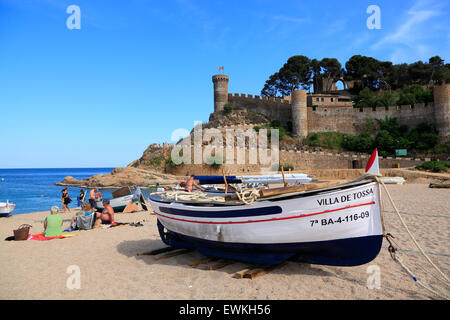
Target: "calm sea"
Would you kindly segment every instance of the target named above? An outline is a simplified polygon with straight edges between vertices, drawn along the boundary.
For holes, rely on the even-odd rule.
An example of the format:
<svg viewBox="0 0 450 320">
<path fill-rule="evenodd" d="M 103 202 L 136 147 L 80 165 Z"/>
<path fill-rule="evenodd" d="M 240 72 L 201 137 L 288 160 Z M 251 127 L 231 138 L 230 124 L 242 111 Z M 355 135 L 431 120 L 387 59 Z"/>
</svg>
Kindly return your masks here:
<svg viewBox="0 0 450 320">
<path fill-rule="evenodd" d="M 19 214 L 50 210 L 51 207 L 55 205 L 61 208 L 61 191 L 65 187 L 55 186 L 54 183 L 62 181 L 67 176 L 72 176 L 77 179 L 83 179 L 98 174 L 103 174 L 111 172 L 114 168 L 68 168 L 66 169 L 58 168 L 56 169 L 0 169 L 0 202 L 5 202 L 8 200 L 16 204 L 13 214 Z M 76 207 L 77 203 L 76 199 L 80 192 L 80 188 L 69 187 L 69 195 L 72 201 L 69 205 L 70 209 Z M 111 190 L 100 190 L 106 199 L 112 197 Z"/>
</svg>

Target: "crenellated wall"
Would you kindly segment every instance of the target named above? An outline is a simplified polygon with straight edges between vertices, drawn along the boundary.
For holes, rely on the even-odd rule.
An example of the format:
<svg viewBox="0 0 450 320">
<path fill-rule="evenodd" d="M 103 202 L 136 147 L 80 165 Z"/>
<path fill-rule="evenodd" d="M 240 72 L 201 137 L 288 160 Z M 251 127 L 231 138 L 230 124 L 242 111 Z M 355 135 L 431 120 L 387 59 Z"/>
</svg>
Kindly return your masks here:
<svg viewBox="0 0 450 320">
<path fill-rule="evenodd" d="M 262 114 L 268 118 L 272 120 L 277 120 L 285 125 L 291 120 L 292 116 L 290 101 L 286 99 L 270 97 L 264 97 L 242 94 L 228 94 L 228 102 L 232 103 L 234 108 L 242 109 L 246 109 L 250 111 Z"/>
<path fill-rule="evenodd" d="M 450 135 L 450 84 L 443 84 L 434 88 L 434 103 L 397 106 L 357 109 L 345 101 L 340 101 L 338 96 L 330 95 L 307 95 L 303 90 L 293 91 L 300 98 L 292 100 L 291 96 L 282 98 L 270 97 L 263 97 L 239 93 L 231 94 L 227 93 L 227 86 L 218 84 L 228 83 L 228 75 L 217 75 L 212 77 L 215 87 L 215 111 L 220 110 L 225 102 L 231 102 L 234 108 L 244 109 L 265 115 L 269 120 L 279 120 L 283 125 L 291 124 L 295 135 L 302 137 L 306 136 L 309 132 L 329 132 L 334 131 L 351 134 L 358 134 L 365 125 L 368 119 L 373 119 L 397 118 L 398 123 L 414 128 L 421 123 L 426 123 L 435 127 L 439 132 L 440 136 L 448 139 Z M 319 98 L 333 99 L 333 103 L 313 103 Z"/>
<path fill-rule="evenodd" d="M 374 110 L 370 108 L 365 108 L 361 109 L 355 108 L 328 108 L 326 107 L 308 108 L 308 132 L 327 132 L 334 131 L 351 134 L 355 134 L 360 133 L 361 128 L 365 125 L 367 120 L 384 119 L 387 117 L 392 118 L 397 118 L 398 123 L 414 127 L 424 122 L 434 126 L 435 119 L 434 110 L 434 105 L 432 104 L 416 104 L 413 108 L 409 105 L 397 106 L 392 106 L 388 108 L 378 107 Z"/>
</svg>

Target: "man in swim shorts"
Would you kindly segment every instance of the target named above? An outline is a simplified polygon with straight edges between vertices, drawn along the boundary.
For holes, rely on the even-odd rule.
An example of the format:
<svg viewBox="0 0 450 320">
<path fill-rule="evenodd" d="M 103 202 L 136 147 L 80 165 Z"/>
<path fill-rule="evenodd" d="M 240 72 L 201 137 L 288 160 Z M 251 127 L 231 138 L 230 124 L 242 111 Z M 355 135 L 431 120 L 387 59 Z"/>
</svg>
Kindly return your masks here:
<svg viewBox="0 0 450 320">
<path fill-rule="evenodd" d="M 104 207 L 104 211 L 103 209 L 102 213 L 97 213 L 97 218 L 101 219 L 101 223 L 104 224 L 112 224 L 114 221 L 114 210 L 110 204 L 110 201 L 107 199 L 103 199 L 102 203 Z"/>
</svg>

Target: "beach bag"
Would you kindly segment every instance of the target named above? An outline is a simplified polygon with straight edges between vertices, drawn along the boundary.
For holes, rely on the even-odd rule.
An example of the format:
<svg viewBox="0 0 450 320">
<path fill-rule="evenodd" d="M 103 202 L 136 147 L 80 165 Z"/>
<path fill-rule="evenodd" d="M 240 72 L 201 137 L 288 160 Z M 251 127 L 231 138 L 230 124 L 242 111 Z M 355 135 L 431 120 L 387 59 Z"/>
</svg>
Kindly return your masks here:
<svg viewBox="0 0 450 320">
<path fill-rule="evenodd" d="M 22 224 L 18 229 L 13 231 L 14 233 L 14 240 L 18 241 L 23 240 L 27 240 L 29 233 L 29 229 L 33 226 L 26 224 Z"/>
</svg>

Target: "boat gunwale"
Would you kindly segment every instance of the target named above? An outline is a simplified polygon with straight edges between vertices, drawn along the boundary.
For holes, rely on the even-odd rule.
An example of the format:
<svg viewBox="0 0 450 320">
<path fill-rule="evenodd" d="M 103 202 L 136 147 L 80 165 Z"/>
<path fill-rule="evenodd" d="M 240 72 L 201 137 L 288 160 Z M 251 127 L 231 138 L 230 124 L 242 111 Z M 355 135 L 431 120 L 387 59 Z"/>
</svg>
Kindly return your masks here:
<svg viewBox="0 0 450 320">
<path fill-rule="evenodd" d="M 301 198 L 318 194 L 325 192 L 329 192 L 348 189 L 350 188 L 359 186 L 376 182 L 374 179 L 366 178 L 358 181 L 358 179 L 334 186 L 312 190 L 306 191 L 288 193 L 264 198 L 259 198 L 254 201 L 256 202 L 269 201 L 274 202 L 293 199 L 294 198 Z M 200 202 L 195 200 L 176 200 L 178 201 L 163 199 L 159 200 L 151 197 L 151 194 L 148 200 L 154 202 L 168 205 L 173 203 L 190 205 L 195 206 L 219 207 L 228 206 L 244 206 L 248 205 L 240 201 L 228 201 L 223 202 L 215 201 L 209 201 L 211 202 L 204 201 Z"/>
</svg>

